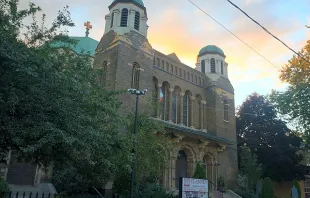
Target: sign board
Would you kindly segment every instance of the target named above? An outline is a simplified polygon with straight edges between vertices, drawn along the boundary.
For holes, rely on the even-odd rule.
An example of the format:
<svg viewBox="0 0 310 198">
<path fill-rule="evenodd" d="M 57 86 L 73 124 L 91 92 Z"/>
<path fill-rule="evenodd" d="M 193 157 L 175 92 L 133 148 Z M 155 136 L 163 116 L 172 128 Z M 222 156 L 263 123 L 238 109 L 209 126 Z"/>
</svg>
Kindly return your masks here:
<svg viewBox="0 0 310 198">
<path fill-rule="evenodd" d="M 180 182 L 179 195 L 180 198 L 208 198 L 208 180 L 203 179 L 185 178 L 180 178 Z"/>
</svg>

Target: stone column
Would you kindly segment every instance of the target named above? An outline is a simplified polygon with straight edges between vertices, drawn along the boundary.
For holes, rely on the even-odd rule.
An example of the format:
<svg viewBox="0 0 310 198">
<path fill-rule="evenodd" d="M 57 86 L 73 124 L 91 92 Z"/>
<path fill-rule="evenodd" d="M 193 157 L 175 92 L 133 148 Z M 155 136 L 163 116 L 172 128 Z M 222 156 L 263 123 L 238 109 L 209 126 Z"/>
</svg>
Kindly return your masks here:
<svg viewBox="0 0 310 198">
<path fill-rule="evenodd" d="M 135 10 L 129 10 L 129 14 L 128 18 L 127 25 L 131 31 L 132 30 L 134 29 L 135 12 Z"/>
<path fill-rule="evenodd" d="M 104 31 L 105 34 L 110 31 L 110 19 L 111 19 L 110 15 L 106 15 L 105 18 L 106 23 L 105 28 L 105 33 Z"/>
<path fill-rule="evenodd" d="M 156 107 L 156 114 L 157 118 L 160 118 L 161 105 L 160 104 L 160 93 L 162 85 L 163 84 L 157 84 L 157 94 L 156 98 L 157 96 L 156 101 L 156 105 L 155 103 Z"/>
<path fill-rule="evenodd" d="M 169 88 L 169 110 L 168 114 L 169 112 L 168 117 L 168 121 L 171 122 L 172 122 L 172 94 L 174 90 L 173 88 Z"/>
<path fill-rule="evenodd" d="M 190 111 L 190 122 L 189 126 L 192 128 L 196 128 L 194 126 L 194 122 L 193 118 L 194 118 L 193 114 L 194 110 L 193 112 L 194 108 L 194 103 L 195 97 L 193 96 L 191 97 L 190 98 L 190 108 L 191 106 Z"/>
<path fill-rule="evenodd" d="M 183 111 L 184 113 L 183 106 L 184 106 L 183 102 L 185 93 L 184 92 L 180 92 L 180 125 L 184 125 L 183 116 Z"/>
<path fill-rule="evenodd" d="M 201 103 L 201 130 L 206 131 L 205 122 L 205 115 L 206 101 L 202 100 Z"/>
</svg>

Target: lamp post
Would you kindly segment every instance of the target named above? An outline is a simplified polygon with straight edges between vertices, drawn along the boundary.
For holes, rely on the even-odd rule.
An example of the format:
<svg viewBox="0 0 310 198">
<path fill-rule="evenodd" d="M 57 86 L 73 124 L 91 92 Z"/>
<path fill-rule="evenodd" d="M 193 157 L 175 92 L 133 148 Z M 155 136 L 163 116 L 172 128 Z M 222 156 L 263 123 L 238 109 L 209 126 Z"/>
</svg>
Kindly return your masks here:
<svg viewBox="0 0 310 198">
<path fill-rule="evenodd" d="M 139 96 L 144 95 L 146 94 L 147 90 L 148 89 L 144 89 L 143 91 L 131 88 L 127 90 L 129 91 L 128 92 L 134 95 L 136 95 L 136 101 L 135 114 L 134 127 L 133 136 L 134 134 L 133 141 L 133 149 L 132 154 L 133 152 L 133 158 L 131 163 L 131 167 L 130 184 L 130 198 L 133 198 L 134 186 L 134 163 L 136 151 L 136 132 L 137 128 L 138 110 L 138 106 Z"/>
</svg>

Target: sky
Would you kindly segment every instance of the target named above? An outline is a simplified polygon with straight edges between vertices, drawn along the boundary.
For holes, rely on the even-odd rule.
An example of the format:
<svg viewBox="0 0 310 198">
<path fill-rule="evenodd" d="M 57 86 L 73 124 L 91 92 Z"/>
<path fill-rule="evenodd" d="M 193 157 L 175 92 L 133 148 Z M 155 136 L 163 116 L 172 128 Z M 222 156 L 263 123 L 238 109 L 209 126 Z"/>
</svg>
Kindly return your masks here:
<svg viewBox="0 0 310 198">
<path fill-rule="evenodd" d="M 248 95 L 254 92 L 265 95 L 273 89 L 284 90 L 286 85 L 279 80 L 279 71 L 293 55 L 293 53 L 265 32 L 258 26 L 225 0 L 191 0 L 232 32 L 271 62 L 274 66 L 256 53 L 205 14 L 195 7 L 187 0 L 143 0 L 148 14 L 148 39 L 153 48 L 167 54 L 175 52 L 181 61 L 191 67 L 195 67 L 196 59 L 199 50 L 207 45 L 216 45 L 224 51 L 228 65 L 229 78 L 235 90 L 235 100 L 236 106 L 241 105 Z M 305 25 L 310 25 L 310 0 L 231 0 L 257 21 L 295 50 L 300 50 L 310 38 L 310 29 L 305 28 Z M 40 7 L 47 16 L 47 23 L 51 23 L 59 10 L 68 4 L 75 27 L 68 29 L 71 36 L 85 36 L 85 29 L 83 25 L 85 21 L 90 21 L 93 26 L 89 36 L 99 41 L 103 35 L 105 27 L 105 17 L 109 12 L 108 6 L 113 2 L 110 0 L 31 0 Z M 20 8 L 26 8 L 29 2 L 28 0 L 20 0 Z"/>
</svg>

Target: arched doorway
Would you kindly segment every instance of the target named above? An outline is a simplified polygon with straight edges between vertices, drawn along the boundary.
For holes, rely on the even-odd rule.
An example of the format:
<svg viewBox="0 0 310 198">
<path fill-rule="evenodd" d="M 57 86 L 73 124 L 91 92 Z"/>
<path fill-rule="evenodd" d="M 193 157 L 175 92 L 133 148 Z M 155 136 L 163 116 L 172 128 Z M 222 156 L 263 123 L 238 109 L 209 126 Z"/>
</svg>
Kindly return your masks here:
<svg viewBox="0 0 310 198">
<path fill-rule="evenodd" d="M 205 166 L 207 177 L 208 181 L 210 182 L 209 189 L 210 190 L 211 190 L 217 185 L 216 183 L 215 172 L 214 159 L 213 155 L 210 154 L 206 154 L 203 159 L 203 162 Z"/>
<path fill-rule="evenodd" d="M 186 177 L 187 175 L 187 157 L 186 153 L 182 150 L 180 150 L 178 154 L 178 156 L 176 162 L 176 167 L 175 171 L 176 169 L 175 180 L 175 186 L 178 190 L 179 186 L 179 178 L 182 177 Z"/>
</svg>

